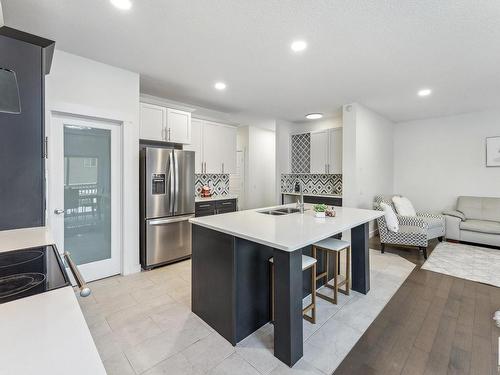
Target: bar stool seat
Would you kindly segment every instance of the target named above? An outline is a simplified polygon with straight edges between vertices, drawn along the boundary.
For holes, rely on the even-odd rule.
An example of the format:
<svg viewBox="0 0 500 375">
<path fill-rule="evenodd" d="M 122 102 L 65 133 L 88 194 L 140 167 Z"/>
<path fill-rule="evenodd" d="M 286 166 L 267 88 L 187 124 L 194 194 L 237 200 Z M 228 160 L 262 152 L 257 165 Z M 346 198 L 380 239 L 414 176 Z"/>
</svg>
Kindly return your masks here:
<svg viewBox="0 0 500 375">
<path fill-rule="evenodd" d="M 315 243 L 313 246 L 320 247 L 320 248 L 338 252 L 343 250 L 351 246 L 350 242 L 330 237 Z"/>
<path fill-rule="evenodd" d="M 303 309 L 303 318 L 312 323 L 315 324 L 316 316 L 316 290 L 315 286 L 316 282 L 316 265 L 317 261 L 316 258 L 304 255 L 302 255 L 302 271 L 312 268 L 311 277 L 311 303 Z M 271 267 L 271 320 L 274 321 L 274 259 L 271 257 L 269 260 Z M 311 310 L 311 316 L 306 315 Z"/>
<path fill-rule="evenodd" d="M 309 256 L 303 255 L 302 256 L 302 271 L 304 271 L 309 268 L 314 264 L 318 261 L 314 258 Z M 274 259 L 270 257 L 269 261 L 270 263 L 274 263 Z"/>
<path fill-rule="evenodd" d="M 316 276 L 316 280 L 326 279 L 325 280 L 324 286 L 333 289 L 333 298 L 326 295 L 320 292 L 316 292 L 317 296 L 337 305 L 338 297 L 338 291 L 349 296 L 350 284 L 350 272 L 351 246 L 350 242 L 337 239 L 330 237 L 315 243 L 312 246 L 312 256 L 317 259 L 317 250 L 322 251 L 326 253 L 325 270 Z M 339 280 L 339 272 L 340 254 L 342 251 L 346 251 L 345 278 L 344 280 Z M 329 262 L 330 256 L 334 256 L 333 269 L 333 285 L 330 284 L 329 271 Z M 345 290 L 338 288 L 345 285 Z"/>
</svg>

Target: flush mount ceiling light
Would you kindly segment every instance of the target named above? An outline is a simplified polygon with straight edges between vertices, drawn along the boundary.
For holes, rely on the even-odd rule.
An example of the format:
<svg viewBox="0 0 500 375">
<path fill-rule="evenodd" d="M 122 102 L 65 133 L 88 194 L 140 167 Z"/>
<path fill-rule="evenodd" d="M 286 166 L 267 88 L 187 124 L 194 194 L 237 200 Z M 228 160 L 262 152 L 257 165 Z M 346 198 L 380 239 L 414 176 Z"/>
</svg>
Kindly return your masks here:
<svg viewBox="0 0 500 375">
<path fill-rule="evenodd" d="M 226 84 L 223 82 L 218 82 L 216 83 L 215 83 L 214 87 L 216 88 L 214 89 L 221 90 L 225 90 L 226 88 Z"/>
<path fill-rule="evenodd" d="M 422 89 L 418 91 L 418 96 L 422 97 L 429 96 L 432 92 L 432 90 L 430 89 Z"/>
<path fill-rule="evenodd" d="M 127 10 L 131 9 L 132 5 L 132 1 L 130 0 L 110 0 L 111 3 L 116 7 L 122 10 Z"/>
<path fill-rule="evenodd" d="M 292 42 L 291 46 L 290 46 L 293 52 L 299 52 L 304 51 L 307 47 L 307 43 L 303 40 L 297 40 Z"/>
<path fill-rule="evenodd" d="M 323 114 L 319 113 L 310 113 L 305 116 L 306 118 L 311 120 L 320 119 L 323 117 Z"/>
</svg>

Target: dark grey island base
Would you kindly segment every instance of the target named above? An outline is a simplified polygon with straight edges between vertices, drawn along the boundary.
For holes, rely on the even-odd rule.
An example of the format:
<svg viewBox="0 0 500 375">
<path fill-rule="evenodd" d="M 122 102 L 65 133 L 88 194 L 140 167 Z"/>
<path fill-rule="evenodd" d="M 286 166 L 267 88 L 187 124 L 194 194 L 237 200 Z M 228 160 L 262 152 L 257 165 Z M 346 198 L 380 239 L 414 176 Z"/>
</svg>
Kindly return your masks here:
<svg viewBox="0 0 500 375">
<path fill-rule="evenodd" d="M 192 228 L 192 311 L 200 317 L 233 345 L 237 343 L 270 321 L 270 276 L 269 257 L 275 257 L 275 298 L 274 355 L 287 365 L 292 366 L 303 356 L 303 333 L 302 300 L 310 291 L 310 271 L 303 273 L 301 267 L 301 254 L 311 255 L 311 245 L 294 251 L 284 251 L 194 224 Z M 351 228 L 352 244 L 352 289 L 365 294 L 370 290 L 368 236 L 368 223 Z M 318 259 L 318 269 L 322 270 L 323 260 Z"/>
</svg>

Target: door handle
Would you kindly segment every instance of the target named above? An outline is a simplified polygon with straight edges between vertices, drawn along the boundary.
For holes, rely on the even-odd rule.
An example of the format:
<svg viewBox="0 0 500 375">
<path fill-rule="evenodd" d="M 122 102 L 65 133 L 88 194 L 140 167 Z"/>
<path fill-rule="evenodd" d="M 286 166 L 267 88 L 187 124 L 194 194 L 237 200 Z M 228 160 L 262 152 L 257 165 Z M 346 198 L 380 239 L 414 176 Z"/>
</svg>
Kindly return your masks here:
<svg viewBox="0 0 500 375">
<path fill-rule="evenodd" d="M 174 178 L 175 188 L 175 192 L 174 209 L 174 213 L 178 211 L 178 206 L 179 186 L 179 168 L 178 159 L 175 154 L 174 150 L 173 154 L 175 170 Z"/>
<path fill-rule="evenodd" d="M 172 215 L 174 211 L 174 203 L 175 195 L 174 180 L 175 176 L 174 175 L 174 169 L 173 152 L 172 150 L 169 154 L 169 177 L 170 189 L 169 206 L 169 210 Z"/>
<path fill-rule="evenodd" d="M 83 297 L 87 297 L 91 294 L 91 290 L 87 285 L 81 274 L 78 269 L 78 268 L 72 259 L 69 252 L 65 251 L 63 254 L 70 269 L 80 290 L 80 296 Z"/>
<path fill-rule="evenodd" d="M 65 214 L 65 210 L 63 209 L 55 209 L 54 212 L 54 214 L 59 215 L 63 214 L 64 212 Z"/>
<path fill-rule="evenodd" d="M 179 222 L 188 221 L 189 219 L 194 217 L 196 215 L 191 214 L 189 215 L 179 217 L 163 219 L 159 219 L 151 220 L 147 224 L 154 226 L 167 224 Z"/>
</svg>

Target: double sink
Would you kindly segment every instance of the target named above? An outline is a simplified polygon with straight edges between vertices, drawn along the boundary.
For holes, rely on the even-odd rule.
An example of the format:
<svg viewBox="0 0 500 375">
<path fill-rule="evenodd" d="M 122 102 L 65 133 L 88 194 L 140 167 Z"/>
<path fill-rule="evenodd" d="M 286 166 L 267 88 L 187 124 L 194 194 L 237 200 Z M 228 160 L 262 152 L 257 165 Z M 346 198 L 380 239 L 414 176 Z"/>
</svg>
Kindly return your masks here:
<svg viewBox="0 0 500 375">
<path fill-rule="evenodd" d="M 274 209 L 262 211 L 257 211 L 260 213 L 269 215 L 280 216 L 295 213 L 300 212 L 300 209 L 296 208 L 282 208 L 280 209 Z"/>
</svg>

